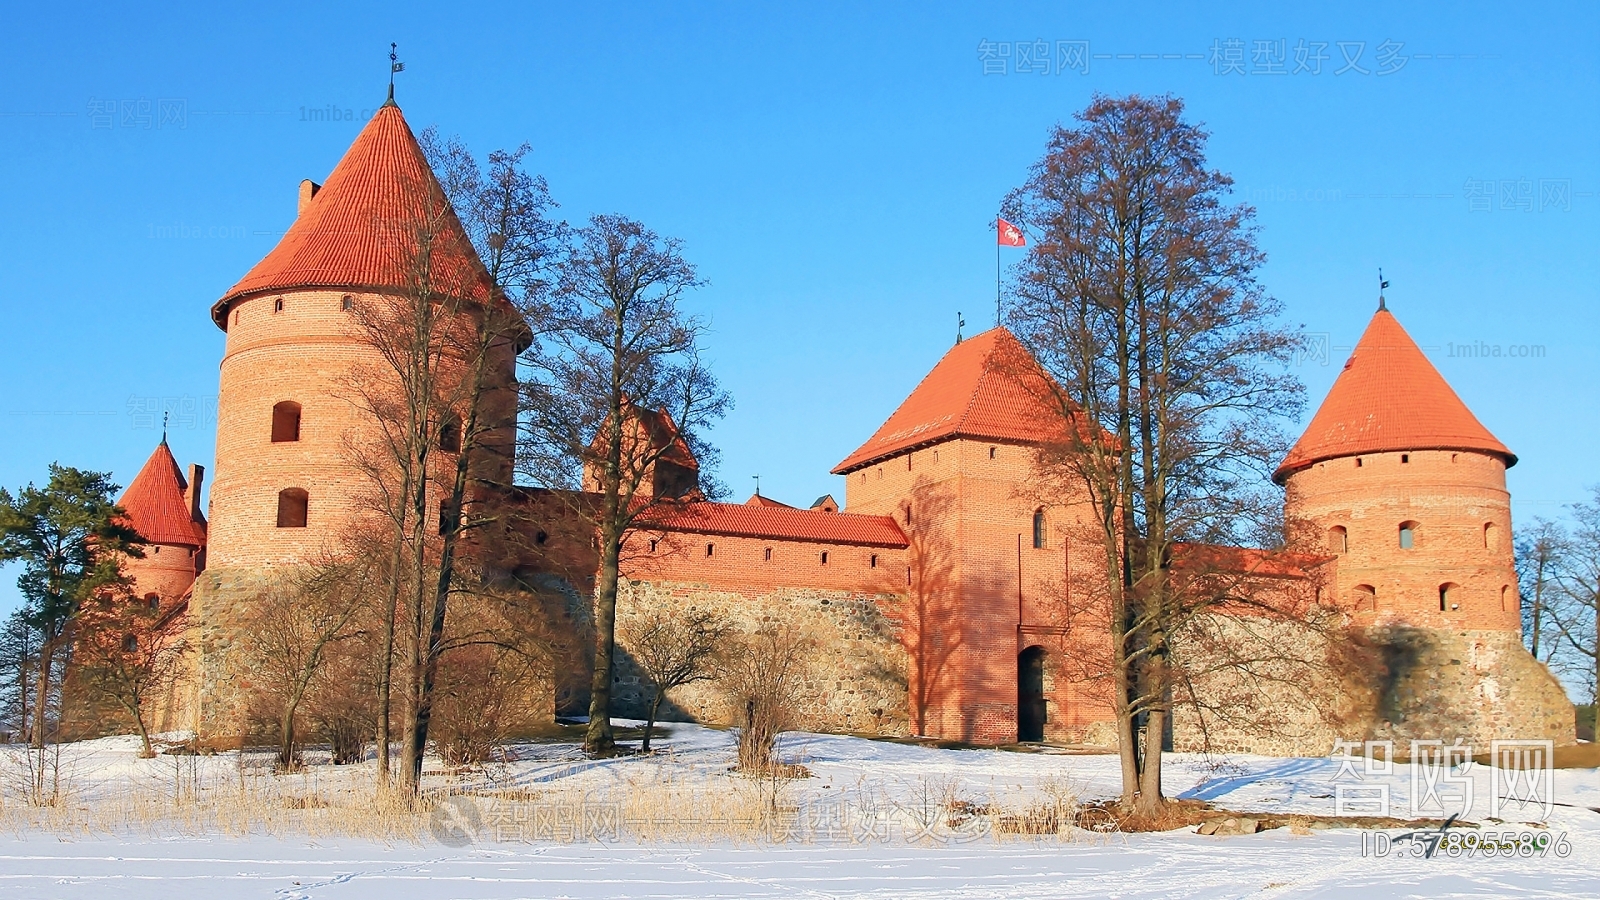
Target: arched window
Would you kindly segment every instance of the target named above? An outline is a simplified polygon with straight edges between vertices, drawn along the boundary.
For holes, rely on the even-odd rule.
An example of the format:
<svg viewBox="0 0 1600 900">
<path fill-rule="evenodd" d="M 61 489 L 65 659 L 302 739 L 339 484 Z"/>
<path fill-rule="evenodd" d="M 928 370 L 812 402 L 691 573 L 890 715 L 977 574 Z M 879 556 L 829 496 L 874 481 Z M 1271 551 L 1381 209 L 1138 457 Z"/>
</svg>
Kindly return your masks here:
<svg viewBox="0 0 1600 900">
<path fill-rule="evenodd" d="M 1362 584 L 1355 587 L 1354 592 L 1354 601 L 1357 610 L 1375 611 L 1377 604 L 1376 592 L 1374 586 Z"/>
<path fill-rule="evenodd" d="M 440 424 L 438 442 L 439 448 L 446 452 L 459 452 L 461 448 L 461 423 L 455 416 L 448 414 Z"/>
<path fill-rule="evenodd" d="M 1446 583 L 1439 586 L 1439 610 L 1444 611 L 1458 609 L 1460 600 L 1460 586 L 1453 583 Z"/>
<path fill-rule="evenodd" d="M 144 599 L 149 609 L 153 611 L 158 611 L 160 607 L 160 599 L 158 594 L 152 593 L 148 593 Z"/>
<path fill-rule="evenodd" d="M 820 563 L 825 566 L 828 562 L 828 551 L 821 551 L 820 556 Z"/>
<path fill-rule="evenodd" d="M 714 544 L 709 542 L 706 546 L 705 556 L 710 557 L 714 555 Z"/>
<path fill-rule="evenodd" d="M 763 557 L 764 561 L 770 562 L 772 558 L 772 547 L 768 547 L 764 548 L 764 552 Z"/>
<path fill-rule="evenodd" d="M 302 528 L 307 526 L 308 506 L 308 492 L 300 488 L 287 488 L 280 491 L 278 495 L 277 528 Z"/>
<path fill-rule="evenodd" d="M 284 300 L 281 298 L 277 298 L 274 303 L 274 313 L 281 312 L 284 308 Z"/>
<path fill-rule="evenodd" d="M 297 442 L 300 438 L 301 405 L 293 401 L 283 401 L 273 405 L 271 442 Z"/>
<path fill-rule="evenodd" d="M 1487 549 L 1497 549 L 1498 539 L 1497 529 L 1494 523 L 1488 522 L 1483 525 L 1483 546 Z"/>
<path fill-rule="evenodd" d="M 878 564 L 878 556 L 879 555 L 875 554 L 870 555 L 869 567 L 876 568 Z"/>
<path fill-rule="evenodd" d="M 1348 536 L 1346 527 L 1337 525 L 1330 528 L 1328 532 L 1327 546 L 1330 551 L 1336 553 L 1344 553 L 1348 551 Z"/>
<path fill-rule="evenodd" d="M 1033 548 L 1041 549 L 1046 546 L 1046 520 L 1044 508 L 1040 508 L 1035 511 L 1032 519 L 1033 537 Z"/>
<path fill-rule="evenodd" d="M 1403 523 L 1399 526 L 1398 537 L 1398 542 L 1401 549 L 1412 549 L 1415 543 L 1415 539 L 1418 523 L 1409 521 Z"/>
<path fill-rule="evenodd" d="M 1503 585 L 1500 591 L 1500 605 L 1503 612 L 1509 610 L 1508 601 L 1510 597 L 1510 589 L 1508 585 Z"/>
</svg>

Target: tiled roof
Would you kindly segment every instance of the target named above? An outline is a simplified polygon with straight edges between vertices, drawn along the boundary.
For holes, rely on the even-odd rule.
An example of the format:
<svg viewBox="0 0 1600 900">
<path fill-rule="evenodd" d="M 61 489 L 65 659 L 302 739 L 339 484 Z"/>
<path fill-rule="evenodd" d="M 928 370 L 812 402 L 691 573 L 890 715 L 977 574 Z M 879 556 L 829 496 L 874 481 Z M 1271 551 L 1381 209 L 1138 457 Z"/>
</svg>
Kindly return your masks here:
<svg viewBox="0 0 1600 900">
<path fill-rule="evenodd" d="M 125 511 L 129 522 L 140 535 L 152 543 L 200 548 L 206 544 L 205 523 L 192 520 L 184 494 L 186 483 L 167 445 L 163 440 L 124 492 L 119 502 Z"/>
<path fill-rule="evenodd" d="M 944 356 L 875 434 L 833 469 L 833 474 L 844 474 L 907 450 L 957 436 L 1029 443 L 1058 439 L 1063 433 L 1060 412 L 1043 399 L 1053 393 L 1053 385 L 1016 338 L 1004 328 L 995 328 L 957 344 Z"/>
<path fill-rule="evenodd" d="M 1246 548 L 1214 544 L 1178 543 L 1170 546 L 1174 568 L 1191 573 L 1210 573 L 1296 579 L 1308 578 L 1310 570 L 1332 560 L 1333 556 L 1319 556 L 1293 551 Z"/>
<path fill-rule="evenodd" d="M 745 503 L 746 506 L 756 506 L 774 508 L 790 509 L 795 508 L 788 505 L 761 495 L 757 493 L 752 495 Z"/>
<path fill-rule="evenodd" d="M 1307 429 L 1277 469 L 1273 478 L 1281 484 L 1292 472 L 1323 460 L 1366 453 L 1407 450 L 1450 449 L 1482 451 L 1502 456 L 1509 467 L 1517 460 L 1473 415 L 1390 312 L 1381 308 L 1374 316 Z"/>
<path fill-rule="evenodd" d="M 432 277 L 437 288 L 458 297 L 486 298 L 489 280 L 397 105 L 385 105 L 375 114 L 277 246 L 219 300 L 212 309 L 213 320 L 225 330 L 229 305 L 248 294 L 289 289 L 401 289 L 413 284 L 414 260 L 420 232 L 435 231 L 436 246 Z M 431 219 L 437 226 L 420 227 Z"/>
<path fill-rule="evenodd" d="M 905 548 L 908 544 L 905 535 L 891 517 L 824 512 L 774 506 L 760 506 L 703 501 L 678 504 L 657 504 L 642 513 L 637 520 L 638 527 L 666 531 L 844 544 Z"/>
</svg>

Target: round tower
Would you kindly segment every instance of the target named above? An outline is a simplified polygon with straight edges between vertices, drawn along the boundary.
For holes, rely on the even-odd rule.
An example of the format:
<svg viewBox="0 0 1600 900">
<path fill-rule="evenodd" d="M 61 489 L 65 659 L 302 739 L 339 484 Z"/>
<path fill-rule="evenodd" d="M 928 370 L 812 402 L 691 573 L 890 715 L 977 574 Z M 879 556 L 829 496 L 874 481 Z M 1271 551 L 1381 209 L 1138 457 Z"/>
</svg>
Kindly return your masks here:
<svg viewBox="0 0 1600 900">
<path fill-rule="evenodd" d="M 391 100 L 374 115 L 322 186 L 302 182 L 298 217 L 275 249 L 214 305 L 211 317 L 227 334 L 220 374 L 216 479 L 212 487 L 210 564 L 218 573 L 302 562 L 334 547 L 344 527 L 371 509 L 373 484 L 360 459 L 361 448 L 380 444 L 381 429 L 370 407 L 373 385 L 396 377 L 369 333 L 374 321 L 396 297 L 416 290 L 421 268 L 428 264 L 433 287 L 470 301 L 488 298 L 488 279 L 403 116 Z M 509 384 L 511 356 L 501 360 Z M 450 452 L 449 438 L 441 434 L 441 451 Z"/>
<path fill-rule="evenodd" d="M 167 609 L 179 602 L 193 585 L 197 574 L 205 566 L 206 521 L 198 506 L 203 468 L 191 465 L 188 479 L 183 476 L 164 438 L 124 492 L 117 504 L 123 508 L 128 522 L 145 540 L 142 558 L 128 558 L 123 561 L 123 573 L 132 580 L 134 595 L 155 609 Z"/>
<path fill-rule="evenodd" d="M 1319 537 L 1327 551 L 1338 556 L 1338 594 L 1361 622 L 1465 630 L 1520 631 L 1519 601 L 1514 570 L 1509 499 L 1504 471 L 1517 460 L 1471 413 L 1389 311 L 1378 310 L 1312 422 L 1274 475 L 1286 488 L 1285 519 Z"/>
<path fill-rule="evenodd" d="M 1367 681 L 1374 702 L 1363 725 L 1351 720 L 1342 738 L 1463 741 L 1477 747 L 1498 739 L 1546 739 L 1569 744 L 1574 738 L 1573 706 L 1557 680 L 1523 648 L 1506 471 L 1517 459 L 1472 414 L 1382 303 L 1307 429 L 1273 476 L 1285 489 L 1285 519 L 1292 534 L 1311 537 L 1337 558 L 1335 590 L 1377 656 L 1348 676 Z"/>
</svg>

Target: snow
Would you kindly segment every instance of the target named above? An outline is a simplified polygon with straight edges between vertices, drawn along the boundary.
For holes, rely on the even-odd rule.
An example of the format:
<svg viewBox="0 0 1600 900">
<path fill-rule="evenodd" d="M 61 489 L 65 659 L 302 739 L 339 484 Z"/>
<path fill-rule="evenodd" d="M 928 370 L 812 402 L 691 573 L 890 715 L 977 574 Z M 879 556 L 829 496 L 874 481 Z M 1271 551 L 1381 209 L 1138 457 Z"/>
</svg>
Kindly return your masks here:
<svg viewBox="0 0 1600 900">
<path fill-rule="evenodd" d="M 1569 855 L 1413 858 L 1400 842 L 1380 858 L 1372 835 L 1353 828 L 1272 831 L 1231 837 L 1204 836 L 1187 829 L 1155 834 L 1079 833 L 1066 838 L 993 833 L 982 818 L 955 825 L 944 815 L 925 815 L 951 798 L 1019 810 L 1070 793 L 1082 799 L 1108 798 L 1118 787 L 1117 759 L 1113 756 L 942 749 L 838 736 L 795 734 L 784 738 L 782 754 L 805 765 L 815 777 L 787 783 L 777 802 L 798 809 L 799 827 L 783 842 L 744 837 L 647 844 L 598 829 L 596 840 L 540 841 L 526 819 L 506 841 L 492 801 L 466 801 L 472 838 L 459 847 L 448 830 L 411 842 L 319 837 L 279 827 L 237 838 L 176 829 L 25 830 L 14 795 L 4 801 L 13 833 L 0 835 L 0 897 L 163 898 L 193 896 L 309 898 L 659 898 L 788 897 L 1022 898 L 1089 897 L 1600 897 L 1600 812 L 1600 780 L 1595 769 L 1555 770 L 1554 807 L 1537 831 L 1538 807 L 1513 805 L 1499 809 L 1504 824 L 1489 820 L 1494 771 L 1475 765 L 1466 769 L 1474 790 L 1471 818 L 1484 828 L 1564 837 Z M 518 744 L 517 759 L 489 772 L 497 787 L 522 789 L 613 809 L 660 783 L 694 786 L 698 797 L 726 797 L 747 785 L 726 773 L 733 754 L 730 734 L 676 723 L 657 756 L 588 761 L 570 744 Z M 1388 787 L 1395 816 L 1405 818 L 1416 785 L 1407 766 L 1373 775 L 1334 759 L 1173 754 L 1166 769 L 1167 793 L 1261 815 L 1333 815 L 1339 784 Z M 136 758 L 136 739 L 112 738 L 68 747 L 63 762 L 72 804 L 89 807 L 135 791 L 164 791 L 182 775 L 204 790 L 224 790 L 241 780 L 238 756 Z M 313 766 L 307 776 L 251 776 L 287 796 L 362 790 L 372 779 L 370 763 L 363 767 Z M 688 819 L 697 812 L 687 804 L 664 814 Z M 447 776 L 430 775 L 428 788 L 445 787 Z"/>
</svg>

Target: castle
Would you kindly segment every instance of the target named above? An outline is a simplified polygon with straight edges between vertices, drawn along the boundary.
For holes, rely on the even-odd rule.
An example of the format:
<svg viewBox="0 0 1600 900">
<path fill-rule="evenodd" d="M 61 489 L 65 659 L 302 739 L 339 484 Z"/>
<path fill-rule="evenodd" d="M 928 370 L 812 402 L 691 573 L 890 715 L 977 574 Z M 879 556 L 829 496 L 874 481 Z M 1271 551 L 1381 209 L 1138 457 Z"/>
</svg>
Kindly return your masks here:
<svg viewBox="0 0 1600 900">
<path fill-rule="evenodd" d="M 1081 535 L 1094 523 L 1086 498 L 1038 498 L 1035 449 L 1052 438 L 1026 372 L 1004 362 L 1024 351 L 1009 331 L 998 328 L 957 343 L 870 438 L 832 469 L 845 480 L 843 507 L 828 496 L 803 509 L 757 495 L 744 504 L 697 500 L 662 504 L 630 537 L 617 609 L 621 623 L 644 609 L 714 606 L 740 622 L 803 621 L 818 634 L 812 727 L 845 732 L 918 735 L 979 743 L 1044 740 L 1108 743 L 1113 717 L 1103 686 L 1083 665 L 1107 635 L 1073 628 L 1060 611 L 1103 553 Z M 1556 681 L 1522 649 L 1505 471 L 1517 458 L 1472 415 L 1389 311 L 1379 308 L 1314 419 L 1273 476 L 1285 491 L 1285 519 L 1315 531 L 1316 553 L 1211 548 L 1268 592 L 1333 592 L 1352 624 L 1375 636 L 1386 678 L 1372 711 L 1355 724 L 1311 713 L 1291 735 L 1262 735 L 1184 720 L 1174 723 L 1173 745 L 1320 754 L 1337 738 L 1414 737 L 1485 741 L 1492 737 L 1573 739 L 1573 709 Z M 363 482 L 347 448 L 373 425 L 345 388 L 374 351 L 352 336 L 353 303 L 405 287 L 400 236 L 382 226 L 405 218 L 437 184 L 399 108 L 392 101 L 377 112 L 323 185 L 301 183 L 298 217 L 276 248 L 215 303 L 210 315 L 227 336 L 220 374 L 215 477 L 207 517 L 198 504 L 203 471 L 183 475 L 164 441 L 121 498 L 129 517 L 153 546 L 127 567 L 142 598 L 187 613 L 193 671 L 161 726 L 194 728 L 205 743 L 240 740 L 239 635 L 247 626 L 253 584 L 307 560 L 352 516 Z M 591 538 L 561 520 L 533 489 L 512 488 L 508 466 L 502 482 L 528 499 L 523 529 L 539 537 L 492 564 L 526 586 L 560 589 L 579 608 L 594 570 Z M 685 447 L 665 457 L 657 491 L 677 499 L 698 481 L 697 463 Z M 723 716 L 712 689 L 690 685 L 670 696 L 678 714 L 713 720 Z M 638 713 L 645 695 L 623 644 L 616 674 L 618 714 Z M 583 705 L 556 689 L 539 716 Z M 445 236 L 476 263 L 463 235 Z M 1293 702 L 1281 691 L 1258 702 Z"/>
</svg>

